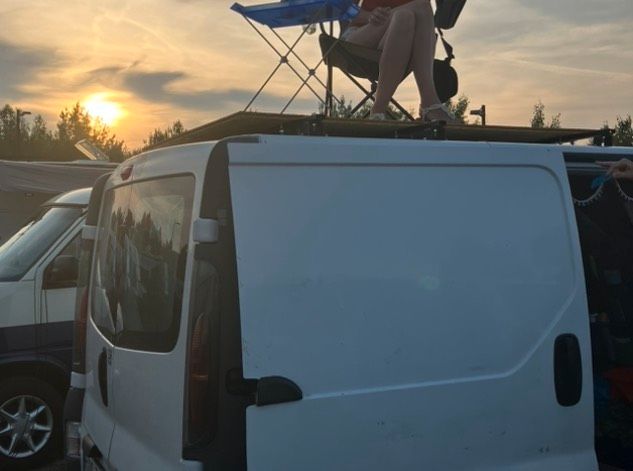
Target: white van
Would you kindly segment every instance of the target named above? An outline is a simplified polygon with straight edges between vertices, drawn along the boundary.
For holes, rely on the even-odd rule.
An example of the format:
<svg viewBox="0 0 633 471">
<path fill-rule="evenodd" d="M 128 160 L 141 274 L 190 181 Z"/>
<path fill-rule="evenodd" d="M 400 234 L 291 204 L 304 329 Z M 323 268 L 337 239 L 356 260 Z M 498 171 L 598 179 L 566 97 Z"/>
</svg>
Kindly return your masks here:
<svg viewBox="0 0 633 471">
<path fill-rule="evenodd" d="M 37 214 L 0 247 L 0 469 L 22 466 L 28 467 L 45 460 L 59 449 L 61 434 L 61 418 L 63 399 L 69 383 L 77 270 L 80 232 L 90 193 L 90 188 L 70 192 L 54 198 L 43 204 Z"/>
<path fill-rule="evenodd" d="M 605 271 L 624 293 L 633 280 L 633 270 L 591 248 L 608 242 L 626 251 L 633 229 L 623 198 L 608 184 L 592 200 L 590 186 L 599 171 L 593 161 L 633 156 L 633 149 L 432 141 L 281 136 L 253 136 L 167 148 L 136 156 L 119 167 L 106 184 L 99 221 L 89 293 L 86 344 L 86 387 L 81 429 L 84 468 L 131 470 L 201 469 L 216 470 L 530 470 L 573 471 L 596 470 L 593 378 L 627 363 L 625 354 L 592 362 L 607 341 L 627 339 L 624 329 L 593 340 L 589 323 L 630 322 L 633 312 L 597 303 Z M 574 197 L 589 205 L 601 197 L 607 202 L 595 219 L 588 211 L 576 220 Z M 621 229 L 622 236 L 600 242 L 601 233 Z M 583 264 L 595 268 L 596 285 L 584 274 Z M 581 192 L 573 197 L 570 182 Z"/>
</svg>

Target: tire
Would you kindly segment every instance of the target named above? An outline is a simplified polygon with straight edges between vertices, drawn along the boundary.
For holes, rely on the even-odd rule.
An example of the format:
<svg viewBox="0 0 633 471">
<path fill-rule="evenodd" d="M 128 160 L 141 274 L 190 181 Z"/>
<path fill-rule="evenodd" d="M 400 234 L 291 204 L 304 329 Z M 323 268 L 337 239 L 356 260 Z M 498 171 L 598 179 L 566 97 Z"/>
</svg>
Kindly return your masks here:
<svg viewBox="0 0 633 471">
<path fill-rule="evenodd" d="M 17 470 L 32 469 L 56 457 L 61 458 L 63 401 L 61 393 L 48 383 L 33 377 L 13 377 L 0 382 L 0 431 L 8 430 L 4 435 L 0 435 L 0 470 Z M 2 413 L 3 410 L 12 416 L 10 417 Z M 13 440 L 16 444 L 11 448 Z M 23 408 L 24 412 L 19 412 Z"/>
</svg>

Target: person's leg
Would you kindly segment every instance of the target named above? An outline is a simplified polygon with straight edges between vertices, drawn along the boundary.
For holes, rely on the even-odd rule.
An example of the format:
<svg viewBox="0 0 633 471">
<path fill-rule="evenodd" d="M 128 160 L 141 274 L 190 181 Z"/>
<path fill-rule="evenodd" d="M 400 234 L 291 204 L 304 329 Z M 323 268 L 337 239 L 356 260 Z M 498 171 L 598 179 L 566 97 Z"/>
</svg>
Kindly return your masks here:
<svg viewBox="0 0 633 471">
<path fill-rule="evenodd" d="M 413 71 L 417 86 L 419 90 L 422 106 L 427 107 L 436 106 L 440 104 L 434 80 L 433 69 L 437 39 L 435 32 L 434 14 L 429 0 L 415 0 L 398 8 L 405 9 L 413 12 L 415 16 L 415 32 L 410 67 Z M 428 112 L 428 119 L 447 119 L 453 121 L 452 117 L 440 108 Z"/>
<path fill-rule="evenodd" d="M 402 81 L 405 75 L 411 59 L 412 45 L 415 30 L 415 14 L 409 10 L 395 8 L 392 13 L 386 33 L 378 46 L 382 51 L 379 67 L 380 72 L 374 106 L 372 110 L 372 114 L 385 113 L 388 105 L 398 86 Z"/>
<path fill-rule="evenodd" d="M 416 22 L 415 35 L 413 43 L 412 66 L 416 82 L 420 91 L 422 103 L 426 106 L 437 104 L 440 101 L 436 91 L 433 73 L 433 63 L 435 56 L 436 39 L 434 17 L 433 11 L 429 0 L 416 0 L 406 5 L 410 7 L 415 15 Z"/>
<path fill-rule="evenodd" d="M 351 43 L 370 48 L 377 49 L 390 23 L 388 23 L 378 26 L 371 24 L 367 24 L 357 28 L 346 36 L 344 40 Z"/>
</svg>

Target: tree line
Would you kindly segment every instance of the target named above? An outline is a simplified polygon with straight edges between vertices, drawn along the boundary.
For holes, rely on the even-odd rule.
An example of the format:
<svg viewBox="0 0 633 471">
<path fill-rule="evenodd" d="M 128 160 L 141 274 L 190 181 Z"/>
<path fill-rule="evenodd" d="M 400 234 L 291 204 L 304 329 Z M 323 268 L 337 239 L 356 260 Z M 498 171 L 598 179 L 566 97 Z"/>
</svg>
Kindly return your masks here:
<svg viewBox="0 0 633 471">
<path fill-rule="evenodd" d="M 86 158 L 73 145 L 80 140 L 88 139 L 108 155 L 113 162 L 120 162 L 133 155 L 187 131 L 179 119 L 164 129 L 154 129 L 147 137 L 140 148 L 128 149 L 124 141 L 120 139 L 98 119 L 93 119 L 80 103 L 76 103 L 72 108 L 61 110 L 55 128 L 50 129 L 41 115 L 37 115 L 28 120 L 18 114 L 18 110 L 7 103 L 0 111 L 0 160 L 68 161 Z M 560 113 L 547 117 L 545 105 L 540 101 L 534 105 L 530 126 L 534 128 L 561 128 L 562 118 Z M 615 122 L 613 144 L 620 146 L 633 146 L 633 126 L 631 114 L 624 117 L 618 116 Z M 335 103 L 332 112 L 333 117 L 343 117 L 357 119 L 364 118 L 369 112 L 371 106 L 368 102 L 353 114 L 354 104 L 343 99 Z M 466 95 L 462 95 L 446 104 L 463 124 L 480 124 L 479 118 L 473 123 L 469 123 L 468 116 L 470 100 Z M 390 112 L 394 119 L 405 120 L 404 114 L 394 107 L 390 107 Z M 609 124 L 605 122 L 604 129 L 609 128 Z M 323 112 L 322 105 L 318 111 Z"/>
<path fill-rule="evenodd" d="M 26 121 L 18 109 L 6 104 L 0 111 L 0 160 L 66 161 L 85 159 L 82 153 L 74 147 L 75 143 L 83 139 L 88 139 L 110 157 L 112 162 L 120 162 L 148 148 L 186 131 L 180 120 L 175 121 L 172 125 L 164 129 L 154 129 L 143 141 L 143 146 L 136 149 L 128 149 L 124 141 L 120 139 L 100 120 L 93 117 L 77 102 L 71 109 L 66 108 L 60 112 L 55 128 L 50 130 L 42 115 L 37 115 Z"/>
</svg>

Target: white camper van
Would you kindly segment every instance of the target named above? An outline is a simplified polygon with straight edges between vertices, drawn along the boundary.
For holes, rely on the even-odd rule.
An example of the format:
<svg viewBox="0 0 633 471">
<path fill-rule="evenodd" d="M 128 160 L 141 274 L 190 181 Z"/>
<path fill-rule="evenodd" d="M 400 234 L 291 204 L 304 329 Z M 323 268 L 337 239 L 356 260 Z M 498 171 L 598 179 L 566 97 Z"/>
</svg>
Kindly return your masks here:
<svg viewBox="0 0 633 471">
<path fill-rule="evenodd" d="M 28 467 L 44 460 L 59 448 L 61 437 L 61 417 L 63 400 L 69 381 L 78 257 L 79 253 L 79 235 L 91 189 L 73 191 L 54 198 L 43 204 L 34 217 L 0 247 L 0 469 L 11 469 L 18 466 Z"/>
<path fill-rule="evenodd" d="M 626 354 L 602 351 L 617 340 L 624 353 L 633 310 L 625 308 L 633 273 L 617 253 L 633 254 L 633 224 L 623 196 L 609 183 L 592 196 L 591 180 L 601 172 L 594 161 L 633 156 L 633 150 L 540 145 L 290 136 L 254 136 L 166 148 L 132 158 L 116 170 L 105 186 L 97 232 L 87 308 L 85 396 L 81 429 L 83 469 L 153 470 L 182 469 L 235 470 L 435 470 L 596 471 L 598 466 L 594 441 L 603 433 L 594 420 L 594 390 L 605 372 L 626 367 Z M 594 214 L 590 204 L 602 198 L 604 206 Z"/>
</svg>

